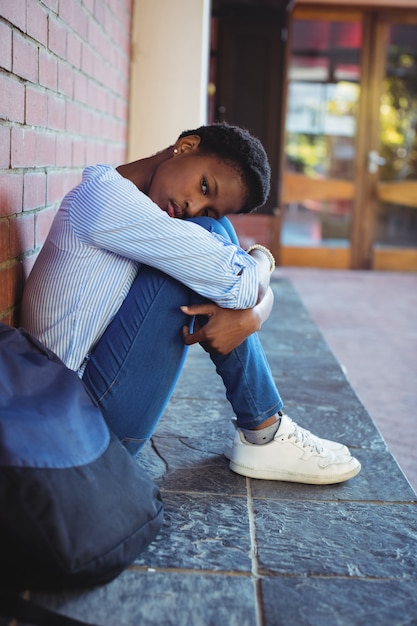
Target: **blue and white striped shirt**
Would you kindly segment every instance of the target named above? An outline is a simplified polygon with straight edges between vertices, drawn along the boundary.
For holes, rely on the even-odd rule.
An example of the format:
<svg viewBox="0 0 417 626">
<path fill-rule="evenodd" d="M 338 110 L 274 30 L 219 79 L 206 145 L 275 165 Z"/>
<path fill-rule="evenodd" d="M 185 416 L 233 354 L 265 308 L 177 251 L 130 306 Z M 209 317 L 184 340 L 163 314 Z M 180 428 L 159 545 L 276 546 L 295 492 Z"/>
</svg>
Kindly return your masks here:
<svg viewBox="0 0 417 626">
<path fill-rule="evenodd" d="M 56 216 L 47 239 L 29 276 L 24 292 L 22 306 L 22 325 L 59 356 L 72 370 L 79 370 L 120 307 L 129 290 L 141 263 L 161 270 L 222 307 L 240 309 L 254 307 L 258 296 L 258 278 L 256 262 L 237 246 L 193 223 L 171 218 L 129 180 L 123 177 L 111 166 L 97 165 L 85 168 L 81 183 L 66 195 Z"/>
</svg>

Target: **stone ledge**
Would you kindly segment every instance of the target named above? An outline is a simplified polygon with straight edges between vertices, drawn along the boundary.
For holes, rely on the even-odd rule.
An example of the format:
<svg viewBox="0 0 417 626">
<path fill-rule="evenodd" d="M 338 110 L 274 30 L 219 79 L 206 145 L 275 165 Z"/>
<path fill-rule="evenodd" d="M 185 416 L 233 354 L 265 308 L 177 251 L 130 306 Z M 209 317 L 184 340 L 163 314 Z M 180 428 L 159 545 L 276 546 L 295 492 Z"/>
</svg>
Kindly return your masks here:
<svg viewBox="0 0 417 626">
<path fill-rule="evenodd" d="M 36 599 L 49 607 L 100 626 L 129 625 L 251 626 L 306 625 L 359 626 L 375 623 L 379 626 L 394 626 L 417 621 L 417 497 L 386 446 L 375 425 L 352 390 L 341 369 L 287 279 L 274 281 L 275 303 L 273 314 L 260 332 L 287 411 L 297 422 L 323 436 L 338 439 L 351 446 L 363 465 L 359 476 L 341 485 L 313 486 L 246 479 L 231 472 L 222 454 L 222 444 L 231 410 L 207 354 L 197 347 L 192 349 L 173 398 L 154 436 L 140 460 L 161 487 L 166 506 L 165 524 L 156 541 L 138 558 L 135 564 L 109 585 L 88 591 L 57 594 L 36 594 Z"/>
</svg>

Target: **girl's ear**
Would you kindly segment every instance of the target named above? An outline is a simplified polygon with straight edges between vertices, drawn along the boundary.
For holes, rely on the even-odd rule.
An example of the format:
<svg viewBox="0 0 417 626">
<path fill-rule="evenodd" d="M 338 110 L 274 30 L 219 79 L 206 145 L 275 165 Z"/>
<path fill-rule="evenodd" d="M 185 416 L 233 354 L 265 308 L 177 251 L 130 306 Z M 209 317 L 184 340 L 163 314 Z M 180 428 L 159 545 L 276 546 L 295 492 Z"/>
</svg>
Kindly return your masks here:
<svg viewBox="0 0 417 626">
<path fill-rule="evenodd" d="M 201 141 L 200 137 L 197 135 L 189 135 L 178 140 L 175 145 L 174 154 L 176 155 L 184 153 L 191 150 L 197 150 L 199 145 Z"/>
</svg>

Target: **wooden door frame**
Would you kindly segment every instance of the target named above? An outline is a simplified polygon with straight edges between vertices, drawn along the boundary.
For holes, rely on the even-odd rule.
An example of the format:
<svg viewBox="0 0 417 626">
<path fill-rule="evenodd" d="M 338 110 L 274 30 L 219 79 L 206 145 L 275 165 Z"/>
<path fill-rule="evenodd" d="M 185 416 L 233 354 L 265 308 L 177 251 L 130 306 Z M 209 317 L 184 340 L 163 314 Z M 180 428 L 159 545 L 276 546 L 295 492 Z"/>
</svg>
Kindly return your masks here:
<svg viewBox="0 0 417 626">
<path fill-rule="evenodd" d="M 363 269 L 417 269 L 417 250 L 376 250 L 374 243 L 374 235 L 376 219 L 378 173 L 363 176 L 363 172 L 368 170 L 368 155 L 371 150 L 378 152 L 380 148 L 379 116 L 374 113 L 379 110 L 382 84 L 385 73 L 387 24 L 394 22 L 401 23 L 409 21 L 416 24 L 417 16 L 416 11 L 389 10 L 385 7 L 380 8 L 375 6 L 367 10 L 362 7 L 346 8 L 325 7 L 318 6 L 297 6 L 292 16 L 290 27 L 294 19 L 303 19 L 360 20 L 363 30 L 360 68 L 361 90 L 356 137 L 356 155 L 354 165 L 353 190 L 348 190 L 349 182 L 345 182 L 345 198 L 352 194 L 352 220 L 350 244 L 348 248 L 309 247 L 282 246 L 280 240 L 276 247 L 278 257 L 283 265 L 302 265 L 306 266 Z M 281 188 L 277 206 L 283 206 L 284 195 Z M 279 211 L 279 223 L 275 230 L 279 234 L 281 230 L 282 211 Z M 287 76 L 290 54 L 288 49 Z M 286 85 L 287 92 L 289 80 Z"/>
<path fill-rule="evenodd" d="M 389 185 L 380 185 L 378 172 L 363 177 L 359 173 L 368 167 L 368 155 L 371 150 L 380 152 L 380 119 L 376 114 L 380 106 L 383 82 L 385 75 L 386 53 L 388 27 L 393 23 L 417 23 L 416 11 L 413 15 L 406 11 L 379 11 L 375 6 L 373 12 L 365 13 L 363 24 L 363 56 L 361 66 L 361 83 L 362 87 L 358 122 L 357 151 L 358 158 L 355 164 L 355 181 L 357 182 L 353 208 L 351 248 L 352 252 L 351 263 L 352 269 L 380 269 L 417 270 L 417 250 L 396 248 L 378 249 L 374 242 L 378 202 L 382 191 L 387 188 L 385 195 L 389 196 Z"/>
<path fill-rule="evenodd" d="M 348 269 L 351 264 L 351 241 L 348 246 L 339 248 L 327 246 L 308 247 L 294 246 L 283 246 L 280 240 L 276 246 L 276 257 L 283 266 L 297 266 L 341 269 Z M 326 19 L 336 21 L 344 19 L 348 21 L 363 21 L 363 12 L 357 8 L 320 6 L 301 6 L 297 5 L 292 13 L 289 28 L 289 43 L 287 47 L 286 74 L 288 78 L 291 53 L 291 42 L 292 26 L 295 19 Z M 342 197 L 351 198 L 354 194 L 354 186 L 351 181 L 333 181 L 333 187 L 338 189 Z M 287 199 L 293 196 L 290 189 L 281 187 L 277 205 L 281 208 Z M 283 140 L 282 147 L 283 153 L 285 148 L 285 118 L 287 106 L 283 106 Z M 276 232 L 281 233 L 281 224 L 283 216 L 283 210 L 281 209 L 277 212 L 279 217 L 279 225 L 275 227 Z M 321 181 L 310 181 L 315 192 L 319 191 L 321 187 Z M 296 175 L 292 175 L 292 182 L 296 188 L 300 185 Z M 285 156 L 282 160 L 283 168 L 281 180 L 284 184 Z M 289 81 L 287 77 L 285 90 L 287 103 Z"/>
<path fill-rule="evenodd" d="M 381 93 L 381 86 L 385 69 L 385 48 L 382 49 L 382 34 L 380 21 L 376 19 L 375 13 L 365 13 L 363 17 L 363 43 L 361 59 L 361 91 L 357 130 L 356 155 L 354 170 L 355 191 L 353 200 L 352 215 L 351 250 L 351 269 L 371 269 L 373 265 L 373 252 L 376 200 L 376 186 L 378 178 L 378 173 L 363 176 L 362 171 L 368 171 L 368 155 L 371 150 L 379 151 L 379 118 L 375 113 L 379 108 Z"/>
<path fill-rule="evenodd" d="M 413 271 L 417 271 L 417 248 L 381 247 L 374 245 L 373 252 L 373 269 L 380 270 Z M 384 44 L 383 37 L 388 34 L 388 29 L 391 24 L 407 24 L 417 26 L 417 11 L 390 9 L 386 7 L 378 12 L 377 28 L 380 30 L 375 39 L 376 50 L 375 54 L 380 56 L 385 59 L 386 52 L 386 48 Z M 399 193 L 395 183 L 382 183 L 375 179 L 374 194 L 374 202 L 381 201 L 393 202 L 393 196 Z M 401 188 L 402 200 L 406 205 L 410 203 L 412 196 L 415 200 L 415 192 L 417 185 L 417 181 L 409 181 L 401 183 Z M 381 96 L 381 92 L 382 80 L 386 74 L 384 65 L 382 69 L 383 74 L 377 88 L 379 87 L 379 99 Z M 379 148 L 379 136 L 377 144 Z M 414 200 L 411 206 L 415 206 Z"/>
</svg>

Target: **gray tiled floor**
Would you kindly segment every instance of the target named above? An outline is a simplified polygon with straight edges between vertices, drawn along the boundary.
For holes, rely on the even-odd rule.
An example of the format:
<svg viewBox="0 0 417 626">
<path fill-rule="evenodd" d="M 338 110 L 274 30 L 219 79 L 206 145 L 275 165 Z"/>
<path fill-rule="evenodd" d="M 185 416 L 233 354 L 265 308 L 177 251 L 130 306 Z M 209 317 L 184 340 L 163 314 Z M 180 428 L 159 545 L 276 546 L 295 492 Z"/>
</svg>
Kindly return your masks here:
<svg viewBox="0 0 417 626">
<path fill-rule="evenodd" d="M 291 280 L 303 303 L 339 362 L 343 365 L 350 383 L 379 428 L 389 448 L 416 491 L 417 489 L 417 431 L 415 418 L 417 401 L 417 273 L 322 270 L 299 268 L 280 268 L 276 273 Z"/>
<path fill-rule="evenodd" d="M 192 350 L 174 396 L 142 461 L 161 488 L 166 508 L 164 527 L 154 543 L 118 579 L 100 588 L 70 593 L 33 595 L 40 603 L 98 626 L 223 626 L 305 626 L 354 626 L 374 624 L 392 626 L 417 623 L 417 497 L 393 459 L 370 416 L 352 390 L 336 360 L 288 281 L 278 277 L 273 283 L 279 303 L 261 334 L 289 414 L 298 422 L 322 435 L 341 440 L 352 448 L 364 466 L 358 477 L 344 484 L 321 487 L 252 480 L 231 473 L 221 451 L 230 410 L 208 356 L 196 346 Z"/>
</svg>

